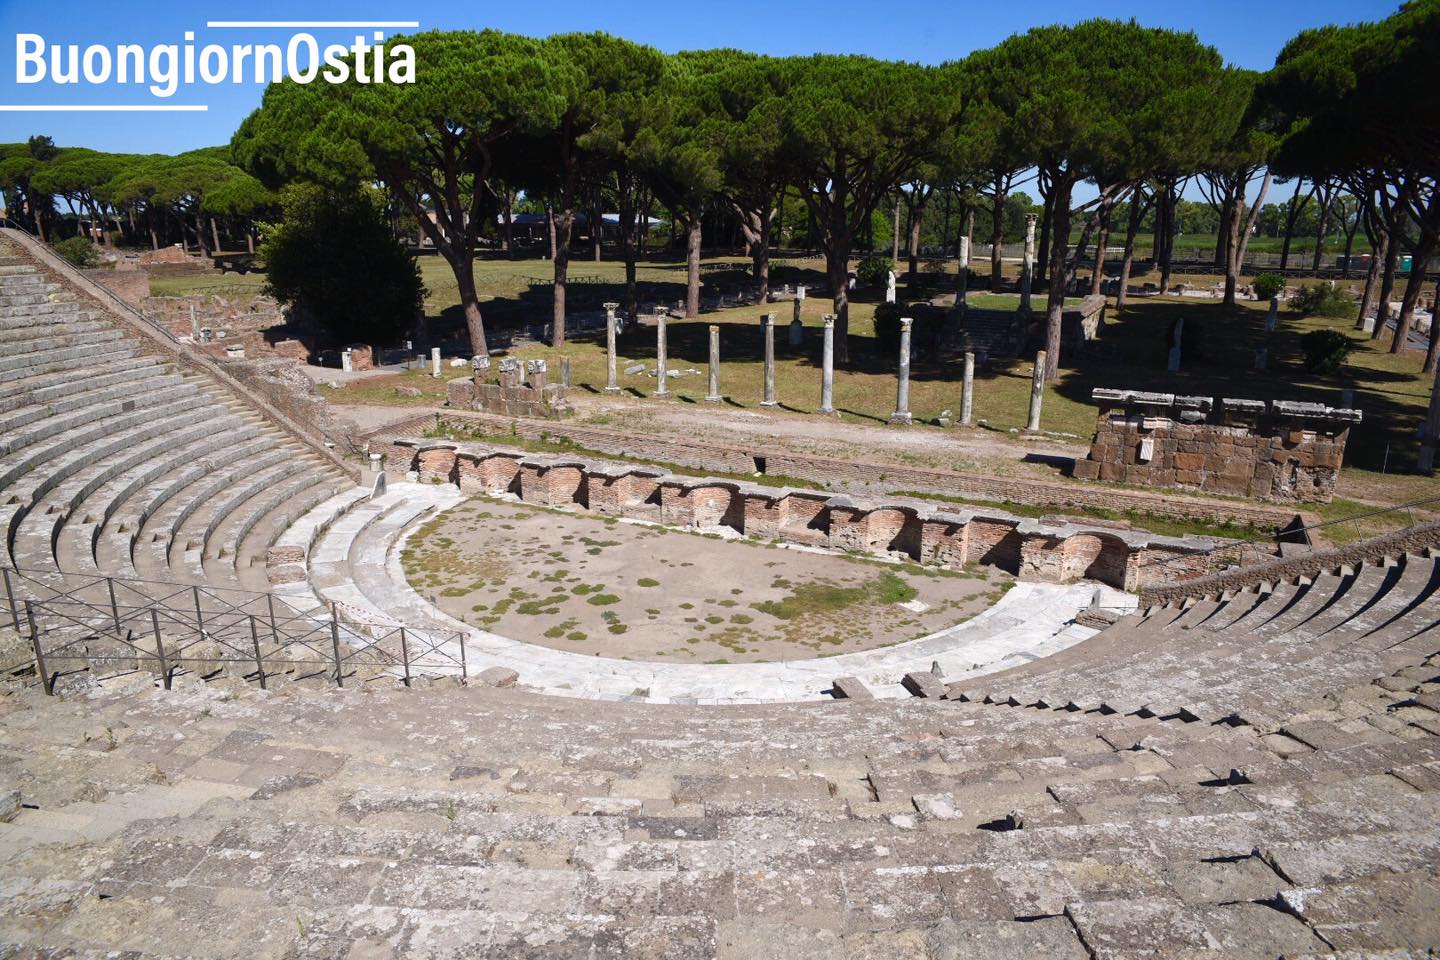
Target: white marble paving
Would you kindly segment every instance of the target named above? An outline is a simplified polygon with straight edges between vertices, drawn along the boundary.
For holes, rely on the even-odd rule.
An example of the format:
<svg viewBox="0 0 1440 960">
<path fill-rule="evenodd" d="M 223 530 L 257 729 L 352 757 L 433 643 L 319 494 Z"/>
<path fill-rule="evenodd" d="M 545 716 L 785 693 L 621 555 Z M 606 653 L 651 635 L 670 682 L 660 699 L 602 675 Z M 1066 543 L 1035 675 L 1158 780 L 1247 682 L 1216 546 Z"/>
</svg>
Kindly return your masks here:
<svg viewBox="0 0 1440 960">
<path fill-rule="evenodd" d="M 908 697 L 900 683 L 903 674 L 939 663 L 947 682 L 990 673 L 1043 657 L 1088 638 L 1096 632 L 1072 622 L 1100 590 L 1105 605 L 1134 607 L 1135 597 L 1092 583 L 1067 584 L 1018 583 L 995 605 L 974 618 L 928 636 L 888 647 L 828 657 L 782 662 L 735 664 L 670 664 L 605 658 L 552 649 L 482 630 L 448 616 L 408 586 L 398 557 L 405 541 L 423 518 L 468 499 L 452 486 L 396 482 L 384 494 L 357 507 L 329 525 L 311 549 L 310 583 L 288 585 L 276 592 L 338 604 L 343 620 L 387 626 L 406 625 L 416 637 L 440 643 L 445 635 L 463 635 L 467 668 L 472 674 L 494 665 L 517 670 L 522 687 L 553 695 L 609 700 L 636 699 L 657 702 L 739 703 L 824 700 L 835 677 L 858 676 L 878 697 Z M 452 663 L 459 661 L 459 643 L 453 640 L 442 644 Z"/>
</svg>

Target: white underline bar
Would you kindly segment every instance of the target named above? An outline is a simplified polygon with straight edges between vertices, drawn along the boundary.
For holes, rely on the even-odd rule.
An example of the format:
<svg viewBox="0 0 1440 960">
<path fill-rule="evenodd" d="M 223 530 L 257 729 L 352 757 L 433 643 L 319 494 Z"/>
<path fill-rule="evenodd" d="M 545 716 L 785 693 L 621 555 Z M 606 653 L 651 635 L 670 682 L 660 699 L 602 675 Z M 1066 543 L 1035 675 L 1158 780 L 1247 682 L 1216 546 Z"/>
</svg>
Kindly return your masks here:
<svg viewBox="0 0 1440 960">
<path fill-rule="evenodd" d="M 212 28 L 403 28 L 419 28 L 420 21 L 207 21 L 207 27 Z"/>
<path fill-rule="evenodd" d="M 209 105 L 29 105 L 0 104 L 0 112 L 207 112 Z"/>
</svg>

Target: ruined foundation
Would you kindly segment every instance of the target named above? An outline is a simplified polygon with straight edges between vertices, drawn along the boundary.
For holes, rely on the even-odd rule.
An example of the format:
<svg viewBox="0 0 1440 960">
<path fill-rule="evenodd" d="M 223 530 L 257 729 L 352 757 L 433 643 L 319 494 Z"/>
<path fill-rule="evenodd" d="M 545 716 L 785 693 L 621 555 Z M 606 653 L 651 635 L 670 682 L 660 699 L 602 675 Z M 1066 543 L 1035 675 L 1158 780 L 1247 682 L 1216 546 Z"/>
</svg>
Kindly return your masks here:
<svg viewBox="0 0 1440 960">
<path fill-rule="evenodd" d="M 743 536 L 956 568 L 975 563 L 997 566 L 1025 580 L 1062 583 L 1088 579 L 1135 591 L 1152 582 L 1206 572 L 1207 553 L 1215 542 L 1204 538 L 1173 538 L 1097 523 L 1021 519 L 1003 511 L 976 507 L 939 508 L 919 501 L 864 499 L 809 490 L 764 487 L 736 480 L 676 476 L 657 469 L 579 458 L 536 456 L 493 445 L 399 438 L 386 448 L 390 469 L 414 470 L 421 481 L 455 483 L 464 494 L 516 495 L 521 501 L 549 507 L 578 506 L 598 513 L 694 529 L 728 528 Z"/>
</svg>

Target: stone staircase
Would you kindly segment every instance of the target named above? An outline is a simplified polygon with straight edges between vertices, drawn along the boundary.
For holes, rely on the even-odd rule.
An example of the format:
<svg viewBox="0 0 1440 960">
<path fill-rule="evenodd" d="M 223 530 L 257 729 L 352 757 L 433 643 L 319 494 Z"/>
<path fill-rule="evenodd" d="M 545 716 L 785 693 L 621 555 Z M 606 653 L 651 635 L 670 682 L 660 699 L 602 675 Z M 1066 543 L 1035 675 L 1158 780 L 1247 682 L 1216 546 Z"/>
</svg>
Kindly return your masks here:
<svg viewBox="0 0 1440 960">
<path fill-rule="evenodd" d="M 1437 941 L 1440 784 L 1436 713 L 1377 686 L 1371 710 L 1405 721 L 1407 734 L 1319 743 L 1277 753 L 1256 728 L 932 701 L 706 708 L 586 702 L 444 683 L 408 691 L 389 683 L 263 693 L 240 681 L 180 677 L 170 692 L 134 675 L 114 678 L 58 703 L 31 689 L 3 700 L 5 773 L 25 805 L 0 829 L 5 921 L 0 954 L 169 957 L 1070 957 L 1079 958 L 1417 956 Z"/>
<path fill-rule="evenodd" d="M 97 572 L 174 583 L 202 583 L 219 588 L 266 590 L 264 560 L 267 549 L 287 526 L 314 505 L 353 485 L 341 472 L 202 375 L 179 373 L 131 332 L 85 306 L 73 290 L 48 278 L 29 259 L 0 246 L 0 496 L 0 516 L 5 536 L 0 559 L 30 575 Z"/>
<path fill-rule="evenodd" d="M 183 663 L 166 690 L 146 663 L 68 674 L 53 698 L 31 683 L 6 681 L 0 716 L 0 957 L 375 958 L 977 958 L 1422 957 L 1440 941 L 1440 557 L 1427 550 L 1134 613 L 1083 641 L 946 689 L 947 698 L 734 705 L 602 701 L 420 678 L 407 690 L 391 668 L 356 671 L 341 690 L 319 669 L 261 688 L 244 670 Z M 304 557 L 301 577 L 274 595 L 352 603 L 402 624 L 428 615 L 385 573 L 396 538 L 450 494 L 367 498 L 336 470 L 203 377 L 181 374 L 21 258 L 0 252 L 0 495 L 4 556 L 37 576 L 128 576 L 126 591 L 266 589 L 265 554 Z"/>
</svg>

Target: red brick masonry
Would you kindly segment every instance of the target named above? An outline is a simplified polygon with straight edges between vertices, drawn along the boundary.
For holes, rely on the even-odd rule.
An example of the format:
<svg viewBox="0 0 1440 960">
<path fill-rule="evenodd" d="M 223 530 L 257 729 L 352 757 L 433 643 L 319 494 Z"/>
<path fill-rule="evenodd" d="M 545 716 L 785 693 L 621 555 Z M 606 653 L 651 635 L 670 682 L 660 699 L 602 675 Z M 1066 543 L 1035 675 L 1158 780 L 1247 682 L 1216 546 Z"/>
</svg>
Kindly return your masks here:
<svg viewBox="0 0 1440 960">
<path fill-rule="evenodd" d="M 1096 389 L 1093 396 L 1102 405 L 1088 458 L 1075 464 L 1076 478 L 1186 489 L 1208 493 L 1285 502 L 1327 502 L 1333 497 L 1350 426 L 1360 421 L 1360 412 L 1307 403 L 1190 397 L 1125 390 Z"/>
<path fill-rule="evenodd" d="M 671 475 L 659 470 L 597 460 L 531 455 L 504 447 L 441 440 L 397 439 L 385 449 L 392 461 L 386 468 L 416 471 L 421 482 L 448 482 L 471 494 L 516 494 L 522 501 L 551 507 L 577 505 L 597 513 L 695 529 L 727 527 L 746 536 L 881 556 L 900 556 L 916 562 L 957 568 L 973 562 L 998 566 L 1028 580 L 1063 582 L 1091 579 L 1132 591 L 1147 585 L 1150 570 L 1170 577 L 1204 572 L 1212 539 L 1174 538 L 1079 521 L 1052 521 L 1018 518 L 999 510 L 968 507 L 939 509 L 930 504 L 902 499 L 870 500 L 806 490 L 764 487 L 741 481 Z M 1194 570 L 1181 558 L 1194 557 Z"/>
<path fill-rule="evenodd" d="M 543 422 L 471 412 L 429 412 L 379 430 L 369 436 L 370 450 L 385 453 L 390 438 L 416 435 L 440 427 L 461 433 L 510 434 L 529 440 L 562 439 L 618 457 L 660 461 L 708 471 L 745 474 L 757 472 L 859 488 L 881 495 L 901 489 L 1024 503 L 1060 509 L 1077 506 L 1217 522 L 1231 522 L 1268 530 L 1280 529 L 1294 519 L 1297 511 L 1273 505 L 1183 497 L 1123 488 L 959 472 L 891 464 L 875 464 L 793 452 L 779 448 L 741 448 L 571 424 Z M 397 459 L 391 458 L 392 469 L 403 475 Z M 1305 516 L 1306 524 L 1318 522 L 1318 518 Z"/>
</svg>

